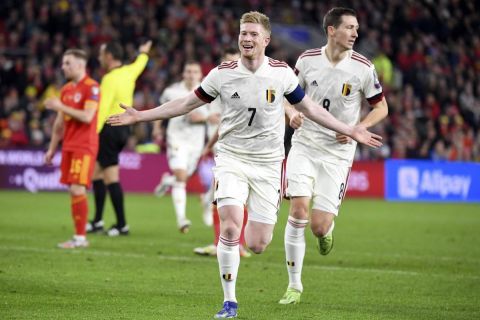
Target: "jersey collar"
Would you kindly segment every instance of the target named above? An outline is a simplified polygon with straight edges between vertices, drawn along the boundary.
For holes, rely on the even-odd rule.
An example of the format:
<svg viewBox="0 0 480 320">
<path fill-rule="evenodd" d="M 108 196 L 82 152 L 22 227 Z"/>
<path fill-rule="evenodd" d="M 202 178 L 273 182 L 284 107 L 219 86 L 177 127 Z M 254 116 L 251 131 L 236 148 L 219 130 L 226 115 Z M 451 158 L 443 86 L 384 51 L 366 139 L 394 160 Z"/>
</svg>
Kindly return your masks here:
<svg viewBox="0 0 480 320">
<path fill-rule="evenodd" d="M 324 61 L 328 66 L 332 68 L 336 68 L 340 67 L 345 63 L 350 60 L 353 50 L 348 50 L 347 55 L 340 61 L 334 66 L 333 66 L 331 62 L 328 58 L 326 52 L 326 45 L 322 47 L 321 48 L 321 59 L 324 59 Z"/>
<path fill-rule="evenodd" d="M 247 68 L 242 64 L 242 62 L 241 57 L 238 61 L 238 65 L 241 71 L 248 72 L 246 73 L 253 74 L 257 74 L 263 70 L 268 64 L 269 58 L 268 56 L 264 56 L 264 59 L 262 63 L 258 69 L 254 72 L 253 72 Z"/>
</svg>

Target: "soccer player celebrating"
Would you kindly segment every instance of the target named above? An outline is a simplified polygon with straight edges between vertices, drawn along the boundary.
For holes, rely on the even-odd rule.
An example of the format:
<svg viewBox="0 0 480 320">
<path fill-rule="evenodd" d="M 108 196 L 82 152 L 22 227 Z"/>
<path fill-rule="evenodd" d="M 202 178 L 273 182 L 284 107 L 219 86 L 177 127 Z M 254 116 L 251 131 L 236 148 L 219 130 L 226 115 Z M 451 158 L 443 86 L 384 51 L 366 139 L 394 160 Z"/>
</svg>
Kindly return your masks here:
<svg viewBox="0 0 480 320">
<path fill-rule="evenodd" d="M 215 195 L 220 217 L 220 238 L 217 249 L 217 256 L 224 295 L 223 307 L 214 317 L 219 318 L 232 318 L 237 316 L 237 303 L 235 288 L 240 261 L 238 244 L 243 218 L 243 210 L 246 205 L 249 217 L 245 232 L 245 238 L 248 248 L 258 254 L 264 251 L 271 241 L 282 194 L 281 172 L 284 155 L 284 116 L 283 97 L 307 117 L 318 123 L 368 145 L 376 147 L 381 145 L 380 137 L 367 131 L 364 125 L 350 126 L 342 123 L 308 97 L 299 85 L 297 77 L 287 64 L 265 56 L 265 50 L 270 41 L 271 28 L 268 17 L 258 12 L 248 12 L 243 15 L 240 21 L 240 32 L 238 40 L 241 57 L 238 61 L 226 62 L 212 70 L 193 93 L 183 98 L 171 101 L 156 108 L 140 112 L 126 106 L 126 113 L 108 118 L 111 125 L 127 125 L 135 122 L 169 118 L 184 114 L 204 104 L 210 103 L 219 95 L 222 102 L 222 112 L 214 171 L 216 186 Z"/>
<path fill-rule="evenodd" d="M 195 170 L 204 146 L 206 130 L 205 124 L 208 116 L 208 111 L 207 104 L 184 115 L 169 120 L 167 128 L 167 155 L 169 167 L 173 172 L 173 176 L 168 174 L 164 174 L 160 182 L 155 189 L 156 196 L 163 196 L 170 186 L 172 189 L 172 200 L 176 216 L 178 229 L 183 233 L 187 233 L 192 222 L 186 216 L 186 185 L 188 178 Z M 162 104 L 172 100 L 186 96 L 197 88 L 203 76 L 199 62 L 191 61 L 185 64 L 182 75 L 183 80 L 167 87 L 160 98 L 160 103 Z M 154 123 L 153 136 L 157 139 L 161 134 L 161 120 Z"/>
<path fill-rule="evenodd" d="M 301 273 L 305 251 L 305 241 L 304 232 L 309 220 L 309 205 L 312 200 L 311 228 L 318 241 L 320 254 L 327 255 L 333 247 L 334 220 L 346 191 L 348 178 L 357 143 L 344 134 L 340 134 L 306 119 L 304 125 L 293 134 L 292 145 L 287 161 L 287 196 L 291 199 L 289 216 L 285 231 L 285 241 L 286 261 L 289 278 L 288 288 L 279 304 L 299 304 L 302 291 Z M 366 97 L 373 109 L 359 124 L 364 127 L 371 127 L 387 116 L 388 112 L 387 104 L 385 99 L 373 65 L 363 56 L 352 50 L 353 45 L 358 36 L 358 24 L 355 11 L 345 8 L 333 8 L 324 17 L 323 26 L 328 38 L 326 46 L 319 49 L 308 50 L 301 55 L 295 65 L 300 85 L 310 97 L 338 120 L 353 126 L 359 122 L 362 98 Z"/>
<path fill-rule="evenodd" d="M 96 130 L 97 112 L 100 95 L 98 83 L 86 74 L 87 55 L 84 50 L 70 49 L 64 53 L 62 61 L 62 68 L 65 78 L 70 81 L 61 89 L 60 99 L 51 97 L 44 102 L 47 109 L 57 111 L 57 116 L 55 120 L 51 139 L 48 150 L 45 155 L 45 164 L 50 164 L 60 141 L 63 137 L 60 183 L 68 184 L 71 197 L 71 211 L 74 222 L 75 232 L 73 239 L 59 244 L 60 248 L 69 249 L 89 246 L 86 237 L 86 224 L 88 216 L 88 203 L 85 189 L 90 185 L 94 167 L 94 163 L 98 150 L 98 135 Z"/>
<path fill-rule="evenodd" d="M 104 125 L 108 116 L 124 111 L 119 107 L 119 103 L 132 104 L 136 81 L 146 66 L 152 42 L 149 41 L 139 47 L 139 55 L 133 63 L 122 66 L 123 50 L 120 44 L 112 42 L 101 45 L 98 59 L 101 65 L 107 72 L 101 80 L 101 87 L 102 97 L 100 104 L 97 128 L 99 135 L 99 150 L 93 177 L 93 186 L 95 202 L 95 217 L 87 226 L 87 232 L 104 232 L 103 213 L 107 189 L 116 215 L 116 223 L 107 232 L 108 236 L 128 235 L 129 231 L 125 216 L 123 191 L 119 177 L 119 154 L 126 144 L 130 133 L 129 127 L 113 127 L 109 125 Z"/>
<path fill-rule="evenodd" d="M 194 248 L 194 253 L 201 255 L 212 256 L 216 256 L 218 243 L 220 234 L 220 222 L 216 206 L 213 206 L 215 185 L 213 182 L 208 191 L 202 195 L 202 202 L 204 207 L 203 218 L 206 225 L 213 225 L 214 235 L 214 243 L 203 247 Z M 208 105 L 209 114 L 207 120 L 207 136 L 209 137 L 209 141 L 205 147 L 204 153 L 208 154 L 212 151 L 215 152 L 215 145 L 218 139 L 218 128 L 221 118 L 221 99 L 218 97 Z M 240 57 L 239 49 L 231 48 L 227 48 L 222 55 L 222 62 L 237 61 Z M 244 229 L 247 221 L 245 211 L 245 216 L 243 222 L 242 231 L 239 240 L 239 244 L 240 256 L 249 258 L 251 254 L 245 247 Z"/>
</svg>

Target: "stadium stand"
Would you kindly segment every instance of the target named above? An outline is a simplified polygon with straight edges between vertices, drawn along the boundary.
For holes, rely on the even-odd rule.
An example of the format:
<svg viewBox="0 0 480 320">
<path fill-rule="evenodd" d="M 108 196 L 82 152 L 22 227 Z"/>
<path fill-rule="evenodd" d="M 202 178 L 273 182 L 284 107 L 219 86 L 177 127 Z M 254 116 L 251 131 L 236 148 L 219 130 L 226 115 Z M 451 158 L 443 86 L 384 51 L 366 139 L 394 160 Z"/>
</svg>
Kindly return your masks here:
<svg viewBox="0 0 480 320">
<path fill-rule="evenodd" d="M 319 28 L 323 14 L 337 2 L 331 1 L 259 1 L 253 0 L 238 2 L 233 6 L 226 0 L 186 1 L 123 0 L 99 1 L 62 0 L 54 1 L 19 1 L 5 0 L 0 3 L 0 148 L 13 147 L 45 147 L 50 138 L 55 113 L 44 110 L 42 103 L 47 97 L 58 94 L 62 80 L 58 67 L 64 50 L 71 47 L 80 47 L 90 52 L 89 73 L 96 79 L 100 79 L 102 71 L 96 58 L 100 44 L 113 39 L 121 41 L 127 49 L 127 60 L 131 61 L 140 42 L 148 38 L 154 41 L 151 61 L 137 84 L 134 105 L 150 107 L 157 105 L 158 98 L 167 84 L 180 80 L 182 64 L 189 59 L 200 59 L 204 74 L 214 67 L 224 47 L 235 45 L 239 15 L 248 10 L 264 11 L 276 23 L 288 27 L 299 23 Z M 357 11 L 361 29 L 355 49 L 373 61 L 383 83 L 390 109 L 389 117 L 374 129 L 384 136 L 385 146 L 377 150 L 359 147 L 356 159 L 411 158 L 450 160 L 480 161 L 480 42 L 476 22 L 480 21 L 480 4 L 475 1 L 367 1 L 351 1 L 351 7 Z M 285 49 L 273 34 L 273 43 L 266 54 L 277 59 L 286 60 L 292 67 L 301 50 Z M 136 128 L 129 144 L 130 148 L 151 139 L 149 125 L 143 123 Z"/>
</svg>

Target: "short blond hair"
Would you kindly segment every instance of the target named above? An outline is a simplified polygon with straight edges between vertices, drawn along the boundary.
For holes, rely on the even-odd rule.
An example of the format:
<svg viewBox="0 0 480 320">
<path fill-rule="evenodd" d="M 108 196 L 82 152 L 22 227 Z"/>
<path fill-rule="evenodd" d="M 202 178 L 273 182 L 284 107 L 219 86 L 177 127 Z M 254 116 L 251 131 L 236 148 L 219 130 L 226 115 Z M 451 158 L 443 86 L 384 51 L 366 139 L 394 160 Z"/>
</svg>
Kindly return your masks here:
<svg viewBox="0 0 480 320">
<path fill-rule="evenodd" d="M 63 56 L 71 55 L 78 59 L 80 59 L 86 62 L 88 61 L 88 55 L 85 50 L 79 49 L 75 49 L 75 48 L 73 49 L 69 49 L 64 52 Z"/>
<path fill-rule="evenodd" d="M 249 11 L 251 12 L 244 13 L 241 18 L 240 21 L 240 25 L 244 24 L 245 23 L 252 23 L 261 24 L 267 32 L 269 36 L 271 33 L 271 27 L 269 17 L 264 14 L 257 11 Z"/>
</svg>

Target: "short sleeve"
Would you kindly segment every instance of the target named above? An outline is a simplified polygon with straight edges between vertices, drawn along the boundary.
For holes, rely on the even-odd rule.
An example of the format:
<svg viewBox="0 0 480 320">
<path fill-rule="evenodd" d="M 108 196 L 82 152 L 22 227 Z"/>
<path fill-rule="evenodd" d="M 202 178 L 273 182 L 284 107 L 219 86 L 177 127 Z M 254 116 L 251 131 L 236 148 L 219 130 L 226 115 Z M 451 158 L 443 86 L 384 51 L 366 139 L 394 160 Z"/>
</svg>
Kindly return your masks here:
<svg viewBox="0 0 480 320">
<path fill-rule="evenodd" d="M 220 92 L 220 73 L 217 67 L 212 70 L 209 73 L 203 80 L 200 85 L 195 91 L 198 98 L 207 103 L 211 103 L 218 96 Z"/>
<path fill-rule="evenodd" d="M 305 90 L 306 84 L 305 86 L 304 69 L 304 59 L 299 58 L 296 63 L 294 71 L 298 79 L 300 87 Z"/>
<path fill-rule="evenodd" d="M 382 87 L 379 80 L 377 73 L 373 64 L 369 69 L 369 70 L 365 76 L 363 83 L 363 92 L 366 98 L 370 105 L 374 105 L 382 100 L 384 96 Z"/>
<path fill-rule="evenodd" d="M 86 88 L 86 93 L 84 107 L 85 109 L 92 108 L 98 108 L 99 103 L 100 99 L 100 89 L 98 84 L 94 83 Z"/>
<path fill-rule="evenodd" d="M 303 100 L 303 99 L 305 95 L 304 90 L 300 87 L 298 79 L 293 70 L 289 67 L 287 69 L 287 73 L 285 77 L 285 81 L 284 85 L 285 89 L 285 97 L 288 101 L 289 103 L 293 105 L 298 103 Z"/>
<path fill-rule="evenodd" d="M 287 95 L 294 91 L 297 87 L 299 84 L 299 83 L 298 79 L 293 70 L 289 67 L 287 67 L 286 75 L 284 79 L 285 96 L 286 95 Z"/>
</svg>

